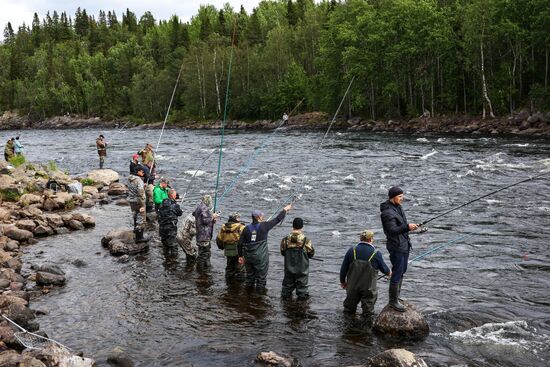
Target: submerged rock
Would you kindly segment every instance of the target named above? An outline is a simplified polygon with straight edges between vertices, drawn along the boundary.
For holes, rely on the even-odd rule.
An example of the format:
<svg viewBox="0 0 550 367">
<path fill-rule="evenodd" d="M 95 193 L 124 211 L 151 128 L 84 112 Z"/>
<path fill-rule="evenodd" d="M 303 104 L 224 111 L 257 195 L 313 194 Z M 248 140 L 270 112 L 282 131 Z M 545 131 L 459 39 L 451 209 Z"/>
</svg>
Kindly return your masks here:
<svg viewBox="0 0 550 367">
<path fill-rule="evenodd" d="M 267 352 L 260 352 L 256 357 L 255 361 L 262 364 L 269 366 L 290 367 L 299 366 L 293 358 L 282 356 L 272 351 Z"/>
<path fill-rule="evenodd" d="M 107 362 L 112 366 L 117 367 L 133 367 L 135 364 L 122 348 L 118 347 L 115 347 L 109 354 L 107 358 Z"/>
<path fill-rule="evenodd" d="M 385 306 L 378 316 L 375 321 L 373 330 L 378 333 L 387 336 L 417 339 L 425 337 L 429 334 L 429 325 L 423 316 L 416 309 L 413 305 L 404 301 L 402 302 L 406 307 L 405 312 L 400 312 L 395 310 L 388 305 Z"/>
<path fill-rule="evenodd" d="M 36 274 L 36 281 L 37 285 L 43 286 L 54 285 L 61 286 L 65 284 L 66 280 L 65 276 L 46 272 L 38 271 Z"/>
<path fill-rule="evenodd" d="M 31 269 L 38 271 L 54 274 L 59 275 L 65 275 L 65 273 L 58 265 L 50 264 L 47 264 L 43 265 L 31 265 Z"/>
<path fill-rule="evenodd" d="M 146 242 L 139 243 L 131 242 L 124 242 L 120 240 L 116 239 L 109 242 L 108 248 L 111 254 L 115 256 L 126 255 L 131 255 L 140 253 L 148 250 L 149 246 Z"/>
<path fill-rule="evenodd" d="M 427 367 L 427 365 L 421 358 L 410 352 L 404 349 L 391 349 L 383 352 L 369 359 L 364 365 L 364 367 Z"/>
<path fill-rule="evenodd" d="M 117 239 L 120 240 L 124 242 L 134 242 L 135 240 L 135 236 L 133 231 L 128 229 L 122 228 L 118 228 L 120 229 L 113 229 L 108 232 L 101 240 L 102 244 L 104 247 L 108 247 L 110 241 Z"/>
</svg>

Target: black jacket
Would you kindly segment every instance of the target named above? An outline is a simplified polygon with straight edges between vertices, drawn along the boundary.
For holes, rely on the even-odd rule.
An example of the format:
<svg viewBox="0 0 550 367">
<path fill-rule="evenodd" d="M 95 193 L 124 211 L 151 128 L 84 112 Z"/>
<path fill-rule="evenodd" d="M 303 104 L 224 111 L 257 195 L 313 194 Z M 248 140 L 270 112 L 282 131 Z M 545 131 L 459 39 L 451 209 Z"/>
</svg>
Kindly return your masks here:
<svg viewBox="0 0 550 367">
<path fill-rule="evenodd" d="M 408 232 L 409 232 L 408 223 L 404 212 L 401 206 L 393 204 L 389 200 L 380 204 L 381 218 L 383 229 L 387 239 L 387 250 L 391 252 L 395 252 L 408 253 L 412 246 L 410 240 Z"/>
<path fill-rule="evenodd" d="M 179 205 L 175 200 L 166 197 L 163 201 L 159 209 L 159 220 L 159 234 L 163 237 L 167 237 L 171 236 L 175 237 L 177 233 L 177 227 L 178 217 L 183 214 L 182 210 Z"/>
</svg>

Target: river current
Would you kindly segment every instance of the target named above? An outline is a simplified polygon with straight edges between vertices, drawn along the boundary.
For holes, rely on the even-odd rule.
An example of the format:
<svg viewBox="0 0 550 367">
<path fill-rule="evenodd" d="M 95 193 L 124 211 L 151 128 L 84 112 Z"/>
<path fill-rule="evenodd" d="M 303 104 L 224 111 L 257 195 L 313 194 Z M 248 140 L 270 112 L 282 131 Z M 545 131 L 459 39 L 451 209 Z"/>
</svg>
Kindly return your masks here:
<svg viewBox="0 0 550 367">
<path fill-rule="evenodd" d="M 345 251 L 358 240 L 358 234 L 366 228 L 376 231 L 375 241 L 389 264 L 379 217 L 379 204 L 386 199 L 388 187 L 399 184 L 405 191 L 404 209 L 410 222 L 421 222 L 443 211 L 508 184 L 550 168 L 550 140 L 541 138 L 420 135 L 332 132 L 319 150 L 323 132 L 283 131 L 273 136 L 273 141 L 218 205 L 223 214 L 238 210 L 246 218 L 255 207 L 271 216 L 293 190 L 303 186 L 303 195 L 282 225 L 269 232 L 270 260 L 267 296 L 249 296 L 238 288 L 225 285 L 223 253 L 213 246 L 212 272 L 200 275 L 181 258 L 177 268 L 165 268 L 158 240 L 152 241 L 149 252 L 122 263 L 101 247 L 100 238 L 112 228 L 130 227 L 130 208 L 110 204 L 85 210 L 96 218 L 96 228 L 47 238 L 25 249 L 26 272 L 30 263 L 57 263 L 67 272 L 68 284 L 32 302 L 32 308 L 43 312 L 37 317 L 42 329 L 56 340 L 97 359 L 100 366 L 105 365 L 109 350 L 119 345 L 141 366 L 251 366 L 257 352 L 271 350 L 296 357 L 303 366 L 341 366 L 359 364 L 371 356 L 390 347 L 404 347 L 421 356 L 431 366 L 547 366 L 550 358 L 550 192 L 547 178 L 531 181 L 489 197 L 430 223 L 428 233 L 413 235 L 413 256 L 465 234 L 474 235 L 409 265 L 401 295 L 418 307 L 427 319 L 432 331 L 426 339 L 414 342 L 386 340 L 343 316 L 342 305 L 346 292 L 340 289 L 338 273 Z M 106 166 L 119 172 L 125 183 L 130 156 L 149 142 L 155 146 L 161 130 L 80 130 L 18 131 L 30 161 L 56 160 L 59 167 L 78 175 L 98 166 L 95 137 L 102 132 L 110 144 Z M 159 173 L 170 178 L 173 186 L 183 193 L 198 165 L 220 141 L 217 131 L 165 130 L 158 153 Z M 289 232 L 295 215 L 304 218 L 306 235 L 311 238 L 321 262 L 310 262 L 310 302 L 305 304 L 283 303 L 280 299 L 283 260 L 278 252 L 279 240 Z M 228 132 L 225 138 L 220 191 L 229 184 L 258 145 L 271 135 L 267 132 Z M 183 205 L 184 213 L 194 210 L 200 194 L 214 192 L 218 157 L 213 155 L 200 171 Z M 380 279 L 377 312 L 387 303 L 387 282 Z M 16 132 L 3 132 L 4 141 Z"/>
</svg>

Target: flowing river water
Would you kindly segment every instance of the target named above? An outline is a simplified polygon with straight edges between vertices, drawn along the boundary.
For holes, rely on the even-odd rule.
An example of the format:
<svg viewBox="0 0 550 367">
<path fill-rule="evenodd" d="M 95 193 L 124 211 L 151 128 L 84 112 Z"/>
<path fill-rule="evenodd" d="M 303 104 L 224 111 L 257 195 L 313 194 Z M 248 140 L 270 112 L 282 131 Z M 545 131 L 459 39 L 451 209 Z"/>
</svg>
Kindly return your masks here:
<svg viewBox="0 0 550 367">
<path fill-rule="evenodd" d="M 526 183 L 487 198 L 432 222 L 428 233 L 413 236 L 414 255 L 466 233 L 475 235 L 410 265 L 401 294 L 423 311 L 430 325 L 432 333 L 421 342 L 386 340 L 344 317 L 341 306 L 346 293 L 339 288 L 339 268 L 346 249 L 358 241 L 358 233 L 366 227 L 375 230 L 377 243 L 389 263 L 379 217 L 379 203 L 385 200 L 388 186 L 401 185 L 408 199 L 403 205 L 410 222 L 419 222 L 445 210 L 503 186 L 550 168 L 550 140 L 541 138 L 411 135 L 336 132 L 329 135 L 321 150 L 317 150 L 323 132 L 282 131 L 218 206 L 224 215 L 237 209 L 245 218 L 256 207 L 271 215 L 281 204 L 281 200 L 304 183 L 304 194 L 283 224 L 270 231 L 270 264 L 267 295 L 250 297 L 238 288 L 228 287 L 224 279 L 224 256 L 213 246 L 212 272 L 200 275 L 182 259 L 176 269 L 164 267 L 159 241 L 152 241 L 149 252 L 122 263 L 101 247 L 100 239 L 109 229 L 130 226 L 130 208 L 111 205 L 97 206 L 87 211 L 96 218 L 96 228 L 48 238 L 25 249 L 26 272 L 30 263 L 56 263 L 67 272 L 68 284 L 32 302 L 32 307 L 43 312 L 38 318 L 41 326 L 52 338 L 97 359 L 99 365 L 106 365 L 107 352 L 120 345 L 140 366 L 251 366 L 257 352 L 271 350 L 296 357 L 303 366 L 342 366 L 363 363 L 367 358 L 390 347 L 404 347 L 423 357 L 430 366 L 546 366 L 550 357 L 550 254 L 548 250 L 550 234 L 550 192 L 547 178 Z M 57 160 L 58 166 L 75 174 L 87 172 L 99 165 L 94 143 L 97 135 L 102 132 L 110 144 L 106 166 L 118 171 L 126 183 L 129 157 L 148 142 L 156 145 L 160 130 L 82 130 L 19 131 L 29 159 L 35 161 Z M 290 229 L 294 216 L 305 218 L 305 232 L 316 248 L 316 255 L 325 261 L 310 263 L 310 302 L 304 305 L 280 302 L 283 260 L 278 251 L 279 241 Z M 203 158 L 220 143 L 217 131 L 166 130 L 159 151 L 159 173 L 172 179 L 172 185 L 182 193 Z M 221 187 L 229 183 L 257 145 L 267 137 L 269 132 L 228 132 L 223 155 Z M 205 165 L 182 208 L 188 213 L 195 207 L 200 193 L 213 193 L 218 157 L 212 157 Z M 387 282 L 380 279 L 377 312 L 387 303 Z M 4 140 L 16 132 L 4 132 Z"/>
</svg>

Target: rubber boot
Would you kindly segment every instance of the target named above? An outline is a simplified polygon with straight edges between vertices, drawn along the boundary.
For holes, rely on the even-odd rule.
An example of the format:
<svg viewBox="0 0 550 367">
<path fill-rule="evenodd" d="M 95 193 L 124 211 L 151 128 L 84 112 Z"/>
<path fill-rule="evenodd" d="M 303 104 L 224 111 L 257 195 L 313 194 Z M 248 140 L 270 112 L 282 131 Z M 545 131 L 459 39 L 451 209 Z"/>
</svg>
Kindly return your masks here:
<svg viewBox="0 0 550 367">
<path fill-rule="evenodd" d="M 398 299 L 399 288 L 399 284 L 396 284 L 390 283 L 389 292 L 389 303 L 390 307 L 397 311 L 402 312 L 406 311 L 405 310 L 405 306 L 400 303 Z"/>
<path fill-rule="evenodd" d="M 404 299 L 400 297 L 401 290 L 403 281 L 403 276 L 398 284 L 398 301 L 403 303 Z"/>
<path fill-rule="evenodd" d="M 143 229 L 136 229 L 135 232 L 135 242 L 138 243 L 148 242 L 149 238 L 145 237 L 144 238 Z"/>
</svg>

